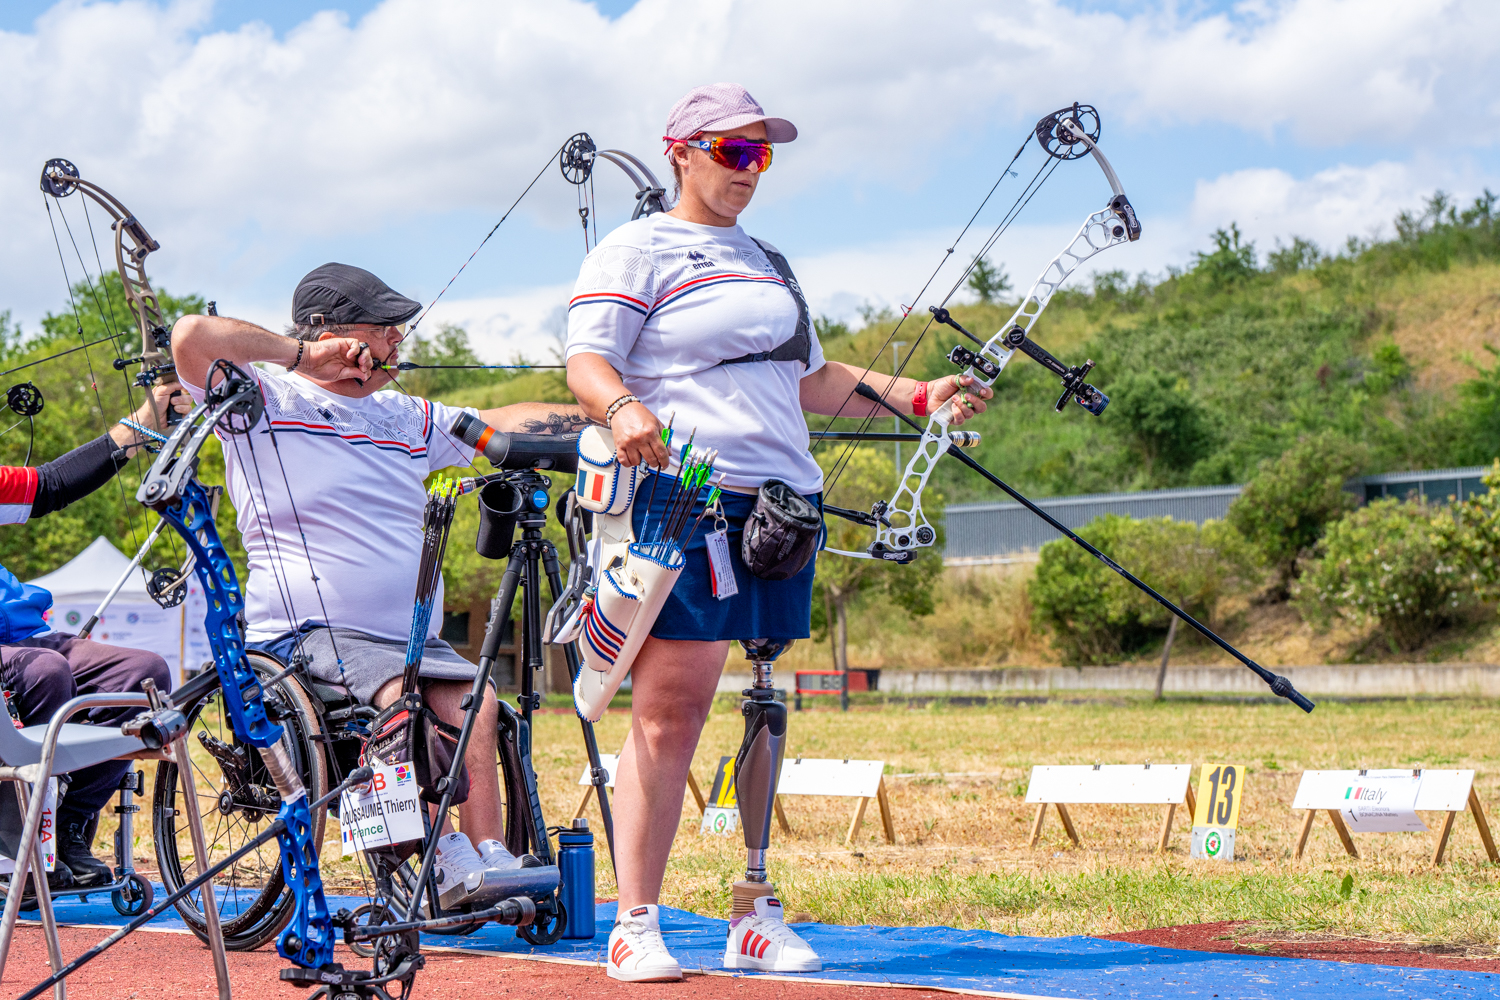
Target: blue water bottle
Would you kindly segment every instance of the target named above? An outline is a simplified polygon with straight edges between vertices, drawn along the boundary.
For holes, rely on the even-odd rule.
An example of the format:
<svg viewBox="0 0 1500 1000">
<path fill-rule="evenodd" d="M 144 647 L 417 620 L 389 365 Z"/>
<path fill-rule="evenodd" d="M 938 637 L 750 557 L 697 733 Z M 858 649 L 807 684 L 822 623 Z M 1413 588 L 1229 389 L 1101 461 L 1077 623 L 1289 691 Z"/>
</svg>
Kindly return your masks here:
<svg viewBox="0 0 1500 1000">
<path fill-rule="evenodd" d="M 590 830 L 587 818 L 574 818 L 571 829 L 558 828 L 558 864 L 560 872 L 560 897 L 567 913 L 566 926 L 562 937 L 566 939 L 592 939 L 595 934 L 595 869 L 594 836 Z"/>
</svg>

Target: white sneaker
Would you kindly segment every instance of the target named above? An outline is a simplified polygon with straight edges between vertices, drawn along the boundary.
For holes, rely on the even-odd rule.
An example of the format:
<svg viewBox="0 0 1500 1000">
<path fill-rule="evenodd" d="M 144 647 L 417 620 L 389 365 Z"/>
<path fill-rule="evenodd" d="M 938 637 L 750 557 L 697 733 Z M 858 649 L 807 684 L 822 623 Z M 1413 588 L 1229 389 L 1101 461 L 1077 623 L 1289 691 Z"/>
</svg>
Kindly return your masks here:
<svg viewBox="0 0 1500 1000">
<path fill-rule="evenodd" d="M 635 907 L 617 921 L 611 931 L 608 944 L 607 974 L 609 978 L 627 982 L 661 982 L 682 980 L 681 966 L 668 952 L 660 931 L 658 906 L 653 904 Z"/>
<path fill-rule="evenodd" d="M 784 923 L 781 903 L 774 897 L 765 896 L 755 899 L 755 910 L 731 922 L 723 963 L 725 968 L 754 970 L 770 972 L 816 972 L 822 969 L 821 959 L 810 946 Z"/>
<path fill-rule="evenodd" d="M 502 871 L 518 869 L 522 866 L 522 862 L 508 851 L 504 844 L 496 840 L 490 839 L 479 842 L 477 852 L 486 867 Z"/>
<path fill-rule="evenodd" d="M 491 905 L 499 899 L 503 893 L 499 873 L 492 870 L 474 849 L 466 835 L 461 832 L 454 832 L 439 838 L 434 868 L 434 877 L 438 888 L 440 904 L 446 911 L 464 906 L 481 907 Z"/>
</svg>

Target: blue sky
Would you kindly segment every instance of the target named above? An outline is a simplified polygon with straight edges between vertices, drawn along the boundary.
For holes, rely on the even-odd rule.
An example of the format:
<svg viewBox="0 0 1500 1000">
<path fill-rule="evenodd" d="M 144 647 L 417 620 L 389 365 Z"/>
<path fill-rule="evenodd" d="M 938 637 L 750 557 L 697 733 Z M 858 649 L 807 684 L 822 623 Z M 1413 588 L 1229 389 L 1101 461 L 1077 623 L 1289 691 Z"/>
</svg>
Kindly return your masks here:
<svg viewBox="0 0 1500 1000">
<path fill-rule="evenodd" d="M 1418 6 L 1385 0 L 1251 0 L 1239 3 L 1137 3 L 1090 0 L 975 3 L 910 0 L 745 3 L 425 0 L 314 4 L 238 0 L 56 4 L 15 0 L 0 6 L 0 109 L 8 140 L 0 154 L 0 201 L 12 232 L 0 249 L 0 304 L 27 325 L 62 302 L 63 289 L 35 178 L 44 159 L 62 154 L 128 204 L 163 245 L 148 269 L 164 287 L 216 297 L 224 311 L 279 326 L 298 276 L 329 259 L 370 266 L 412 296 L 430 300 L 561 141 L 579 129 L 658 166 L 664 111 L 690 85 L 737 76 L 768 108 L 800 125 L 742 222 L 789 254 L 817 310 L 850 317 L 861 303 L 907 303 L 1038 116 L 1077 99 L 1100 106 L 1103 142 L 1146 227 L 1142 242 L 1096 257 L 1095 266 L 1156 273 L 1187 263 L 1216 227 L 1235 221 L 1265 250 L 1296 233 L 1329 245 L 1376 232 L 1439 186 L 1467 197 L 1500 184 L 1496 142 L 1500 5 L 1448 0 Z M 583 250 L 574 191 L 552 169 L 446 296 L 434 318 L 466 323 L 486 354 L 539 353 L 551 315 L 566 298 Z M 1063 165 L 994 253 L 1024 288 L 1109 193 L 1098 170 L 1083 161 Z M 632 199 L 622 176 L 603 164 L 594 188 L 601 232 L 627 219 Z M 1005 183 L 980 228 L 1010 203 Z M 1017 166 L 1024 180 L 1038 166 L 1034 147 Z"/>
</svg>

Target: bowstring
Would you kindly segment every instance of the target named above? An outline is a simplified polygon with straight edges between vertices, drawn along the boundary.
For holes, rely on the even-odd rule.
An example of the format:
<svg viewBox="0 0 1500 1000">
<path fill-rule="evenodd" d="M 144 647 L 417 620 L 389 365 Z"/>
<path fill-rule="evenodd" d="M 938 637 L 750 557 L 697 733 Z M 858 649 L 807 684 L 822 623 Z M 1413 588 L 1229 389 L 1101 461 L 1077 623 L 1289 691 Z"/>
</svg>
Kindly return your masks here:
<svg viewBox="0 0 1500 1000">
<path fill-rule="evenodd" d="M 43 198 L 68 293 L 69 300 L 80 341 L 85 340 L 79 309 L 67 268 L 48 195 L 44 193 Z M 82 348 L 84 353 L 91 386 L 106 434 L 109 427 L 90 354 L 85 343 Z M 132 551 L 139 551 L 139 542 L 136 531 L 135 519 L 130 516 L 130 504 L 125 492 L 123 479 L 117 472 L 113 477 L 118 487 L 132 541 Z M 57 210 L 77 253 L 77 244 L 60 203 Z M 86 266 L 82 264 L 82 257 L 79 251 L 79 259 L 87 277 Z"/>
<path fill-rule="evenodd" d="M 1026 137 L 970 217 L 953 240 L 915 297 L 866 367 L 859 381 L 867 377 L 941 271 L 1007 176 L 1011 176 L 1013 167 L 1034 137 L 1029 131 Z M 1024 199 L 1029 202 L 1026 194 L 1035 187 L 1039 189 L 1038 179 L 1048 164 L 1044 162 L 1008 210 L 984 246 L 989 248 L 1018 213 Z M 929 317 L 914 341 L 905 361 L 898 364 L 890 382 L 881 394 L 882 399 L 887 397 L 934 322 Z M 855 439 L 845 446 L 825 481 L 825 496 L 837 482 L 859 442 Z M 825 434 L 831 429 L 837 416 L 856 394 L 852 388 L 840 406 L 828 420 L 823 429 Z M 861 419 L 858 432 L 864 433 L 878 414 L 879 408 L 872 405 L 870 413 Z M 944 305 L 962 284 L 962 277 L 942 300 Z M 820 436 L 809 452 L 815 452 L 826 438 Z M 965 276 L 970 273 L 977 259 L 977 255 L 965 270 Z"/>
<path fill-rule="evenodd" d="M 1049 179 L 1062 161 L 1049 156 L 1041 165 L 965 268 L 948 292 L 939 303 L 939 307 L 944 307 L 963 285 L 978 263 L 1011 226 Z M 881 398 L 889 394 L 894 385 L 914 356 L 922 341 L 935 323 L 935 317 L 930 316 L 914 341 L 905 359 L 894 368 L 892 381 Z M 825 493 L 831 491 L 852 457 L 854 448 L 859 444 L 857 438 L 846 445 L 835 464 L 830 481 L 825 483 Z M 873 407 L 871 412 L 862 418 L 856 433 L 864 434 L 881 413 Z M 897 469 L 897 477 L 904 477 L 904 470 Z M 895 333 L 894 329 L 885 343 L 890 343 Z"/>
<path fill-rule="evenodd" d="M 506 220 L 552 164 L 553 160 L 561 154 L 567 145 L 566 141 L 548 156 L 542 167 L 504 213 L 434 299 L 422 311 L 415 321 L 410 326 L 409 330 L 414 333 L 423 320 Z"/>
<path fill-rule="evenodd" d="M 106 284 L 105 271 L 89 209 L 89 200 L 84 191 L 80 189 L 83 211 L 99 274 L 98 284 L 102 291 L 102 302 L 108 309 L 108 327 L 117 331 L 116 338 L 123 339 L 125 335 L 116 315 Z M 129 413 L 133 415 L 137 410 L 133 393 L 134 382 L 123 367 L 120 371 L 124 383 Z M 180 540 L 175 531 L 168 534 L 168 545 L 173 561 L 181 565 L 183 557 L 178 545 Z M 85 280 L 89 281 L 90 294 L 100 315 L 101 321 L 105 320 L 104 308 L 100 306 L 101 296 L 88 274 L 84 266 Z M 145 478 L 143 454 L 147 450 L 143 447 L 137 449 L 134 459 L 138 480 L 142 482 Z M 146 325 L 145 318 L 132 305 L 132 314 L 140 325 Z M 129 299 L 125 275 L 117 272 L 121 282 L 122 292 Z M 117 339 L 114 345 L 118 359 L 126 355 Z M 138 568 L 143 580 L 147 579 L 144 558 Z M 152 389 L 146 386 L 146 397 L 151 398 Z M 143 339 L 142 354 L 146 353 L 147 346 Z"/>
</svg>

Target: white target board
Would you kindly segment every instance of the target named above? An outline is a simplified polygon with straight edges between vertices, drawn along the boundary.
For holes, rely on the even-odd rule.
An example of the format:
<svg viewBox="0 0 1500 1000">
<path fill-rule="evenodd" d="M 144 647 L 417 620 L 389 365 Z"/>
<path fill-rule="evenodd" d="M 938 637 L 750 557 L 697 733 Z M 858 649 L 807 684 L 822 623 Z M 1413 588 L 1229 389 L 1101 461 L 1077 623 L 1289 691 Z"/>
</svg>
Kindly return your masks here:
<svg viewBox="0 0 1500 1000">
<path fill-rule="evenodd" d="M 783 762 L 777 789 L 778 795 L 806 795 L 856 797 L 868 798 L 877 796 L 885 764 L 883 761 L 871 760 L 804 759 L 797 758 Z"/>
<path fill-rule="evenodd" d="M 1338 811 L 1351 833 L 1422 832 L 1429 829 L 1417 815 L 1417 811 L 1456 812 L 1466 809 L 1475 772 L 1471 770 L 1367 769 L 1363 770 L 1312 770 L 1304 772 L 1293 805 L 1294 809 Z"/>
<path fill-rule="evenodd" d="M 1147 804 L 1170 805 L 1185 802 L 1192 765 L 1099 765 L 1033 766 L 1025 800 L 1030 804 Z"/>
</svg>

